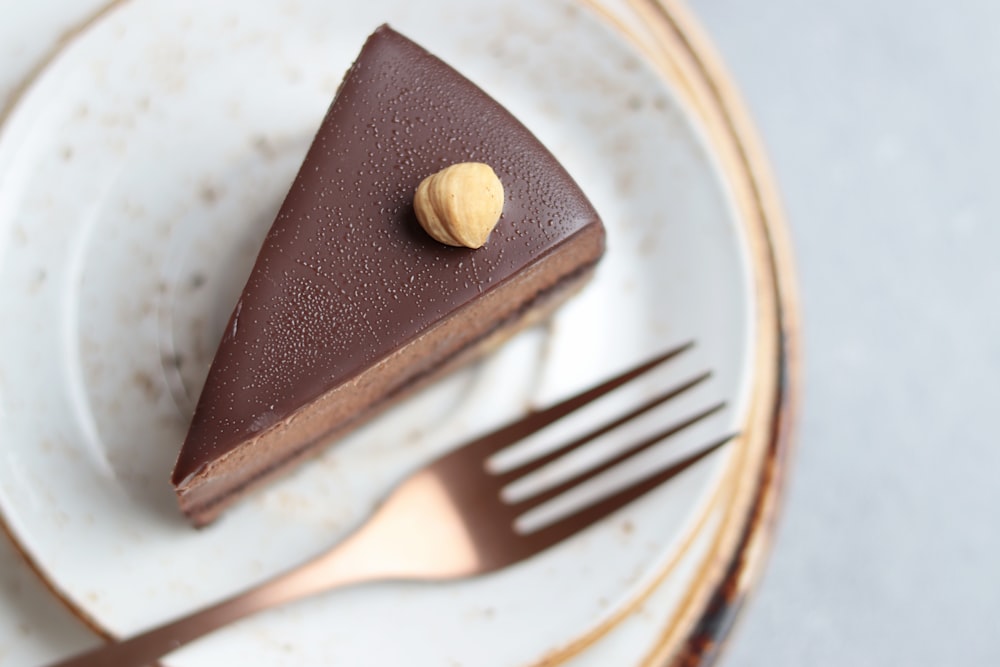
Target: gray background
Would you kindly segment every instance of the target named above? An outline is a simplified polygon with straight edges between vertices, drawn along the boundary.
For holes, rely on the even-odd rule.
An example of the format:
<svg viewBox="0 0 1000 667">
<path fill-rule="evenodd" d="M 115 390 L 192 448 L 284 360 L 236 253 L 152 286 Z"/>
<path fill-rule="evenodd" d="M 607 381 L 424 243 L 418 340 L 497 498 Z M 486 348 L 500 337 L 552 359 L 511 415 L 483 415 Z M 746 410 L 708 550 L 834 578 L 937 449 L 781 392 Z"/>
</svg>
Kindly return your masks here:
<svg viewBox="0 0 1000 667">
<path fill-rule="evenodd" d="M 722 662 L 724 666 L 1000 665 L 1000 439 L 993 421 L 1000 400 L 1000 186 L 1000 4 L 994 0 L 915 1 L 688 0 L 726 60 L 757 121 L 777 175 L 795 242 L 804 318 L 805 394 L 798 449 L 777 540 L 761 586 L 747 607 Z"/>
</svg>

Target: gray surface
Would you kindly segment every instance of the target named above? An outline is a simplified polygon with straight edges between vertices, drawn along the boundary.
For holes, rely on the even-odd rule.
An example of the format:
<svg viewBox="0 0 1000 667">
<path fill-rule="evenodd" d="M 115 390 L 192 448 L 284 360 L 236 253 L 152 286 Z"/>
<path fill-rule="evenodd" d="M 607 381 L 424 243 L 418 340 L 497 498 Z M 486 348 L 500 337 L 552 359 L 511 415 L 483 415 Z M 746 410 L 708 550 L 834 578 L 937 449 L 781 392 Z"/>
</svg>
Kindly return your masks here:
<svg viewBox="0 0 1000 667">
<path fill-rule="evenodd" d="M 838 2 L 689 0 L 727 61 L 758 122 L 779 180 L 797 250 L 805 331 L 805 397 L 800 442 L 779 534 L 762 586 L 745 611 L 723 662 L 724 666 L 1000 665 L 1000 439 L 992 421 L 1000 396 L 1000 186 L 1000 3 L 990 0 L 939 3 L 892 0 Z"/>
</svg>

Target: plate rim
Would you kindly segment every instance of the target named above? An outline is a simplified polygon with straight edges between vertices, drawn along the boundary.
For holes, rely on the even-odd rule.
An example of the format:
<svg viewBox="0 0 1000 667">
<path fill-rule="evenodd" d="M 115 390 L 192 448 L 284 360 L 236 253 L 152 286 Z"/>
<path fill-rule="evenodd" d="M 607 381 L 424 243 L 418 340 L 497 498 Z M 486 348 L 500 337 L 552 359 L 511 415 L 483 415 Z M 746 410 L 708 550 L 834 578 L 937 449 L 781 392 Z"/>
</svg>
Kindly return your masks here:
<svg viewBox="0 0 1000 667">
<path fill-rule="evenodd" d="M 759 306 L 769 305 L 774 319 L 774 379 L 769 409 L 759 411 L 768 431 L 759 474 L 744 494 L 745 504 L 735 521 L 723 528 L 722 547 L 705 567 L 710 577 L 700 580 L 677 618 L 672 618 L 642 666 L 667 665 L 694 667 L 713 665 L 723 652 L 734 625 L 763 574 L 777 529 L 795 449 L 802 387 L 801 314 L 792 241 L 776 180 L 758 131 L 749 110 L 722 57 L 684 0 L 625 0 L 643 18 L 664 53 L 680 57 L 679 61 L 664 64 L 689 84 L 680 90 L 701 110 L 711 145 L 729 155 L 723 170 L 743 183 L 738 205 L 755 227 L 747 230 L 756 246 L 755 260 L 763 259 L 768 268 L 767 283 L 758 286 Z"/>
<path fill-rule="evenodd" d="M 758 340 L 756 357 L 769 357 L 775 364 L 757 362 L 776 377 L 772 393 L 754 390 L 754 404 L 764 395 L 764 406 L 774 409 L 766 440 L 759 473 L 732 503 L 740 507 L 725 507 L 724 525 L 714 539 L 715 543 L 679 610 L 670 620 L 644 664 L 704 665 L 713 663 L 739 612 L 762 572 L 765 553 L 773 538 L 778 510 L 781 502 L 799 402 L 800 356 L 798 338 L 798 303 L 790 239 L 772 175 L 753 124 L 725 66 L 699 24 L 681 0 L 625 0 L 626 5 L 646 19 L 659 55 L 642 46 L 635 35 L 595 0 L 577 0 L 592 9 L 625 39 L 645 53 L 669 80 L 681 101 L 695 114 L 713 152 L 735 152 L 736 160 L 723 160 L 720 169 L 728 186 L 748 188 L 750 196 L 734 196 L 741 214 L 739 218 L 752 247 L 750 258 L 758 306 L 773 299 L 774 349 L 761 356 L 762 343 Z M 67 31 L 12 89 L 6 104 L 0 110 L 0 127 L 36 81 L 74 40 L 129 0 L 111 0 Z M 64 608 L 102 639 L 112 642 L 117 638 L 59 588 L 18 539 L 5 516 L 0 513 L 0 530 L 36 577 Z M 667 563 L 662 574 L 616 617 L 541 660 L 540 665 L 562 664 L 598 641 L 654 592 L 673 568 Z M 762 268 L 767 275 L 764 288 L 759 281 Z M 695 523 L 704 524 L 705 515 Z"/>
</svg>

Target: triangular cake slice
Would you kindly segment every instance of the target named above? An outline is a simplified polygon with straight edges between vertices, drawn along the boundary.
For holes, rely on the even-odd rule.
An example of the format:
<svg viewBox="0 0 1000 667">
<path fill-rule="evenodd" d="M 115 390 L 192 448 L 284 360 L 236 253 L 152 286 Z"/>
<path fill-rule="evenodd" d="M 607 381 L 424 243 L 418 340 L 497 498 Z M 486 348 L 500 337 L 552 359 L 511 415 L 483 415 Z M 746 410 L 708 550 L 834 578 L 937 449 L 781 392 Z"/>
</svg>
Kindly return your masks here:
<svg viewBox="0 0 1000 667">
<path fill-rule="evenodd" d="M 384 25 L 368 39 L 331 105 L 258 256 L 217 351 L 172 476 L 181 507 L 196 525 L 206 525 L 239 496 L 297 463 L 421 384 L 470 359 L 526 324 L 544 316 L 583 283 L 604 251 L 604 229 L 595 211 L 565 170 L 525 127 L 495 101 L 439 59 Z M 434 240 L 418 225 L 413 208 L 414 190 L 423 179 L 450 164 L 484 162 L 499 176 L 506 196 L 499 222 L 482 248 L 451 247 Z"/>
</svg>

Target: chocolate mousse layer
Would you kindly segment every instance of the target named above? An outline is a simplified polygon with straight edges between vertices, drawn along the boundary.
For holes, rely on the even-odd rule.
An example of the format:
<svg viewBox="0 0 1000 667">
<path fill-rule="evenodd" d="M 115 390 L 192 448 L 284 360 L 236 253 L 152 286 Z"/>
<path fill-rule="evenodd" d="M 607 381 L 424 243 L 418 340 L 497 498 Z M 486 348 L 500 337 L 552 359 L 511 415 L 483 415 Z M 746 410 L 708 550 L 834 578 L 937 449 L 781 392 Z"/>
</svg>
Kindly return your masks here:
<svg viewBox="0 0 1000 667">
<path fill-rule="evenodd" d="M 563 168 L 524 126 L 471 82 L 406 38 L 383 25 L 367 41 L 331 105 L 262 248 L 221 341 L 172 476 L 182 509 L 199 525 L 208 522 L 240 494 L 284 469 L 425 381 L 464 361 L 553 307 L 583 281 L 604 250 L 604 231 L 596 212 Z M 451 247 L 433 240 L 418 224 L 413 211 L 413 192 L 424 177 L 460 161 L 491 165 L 503 184 L 505 199 L 500 221 L 482 249 Z"/>
</svg>

